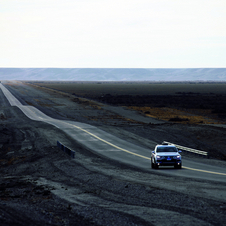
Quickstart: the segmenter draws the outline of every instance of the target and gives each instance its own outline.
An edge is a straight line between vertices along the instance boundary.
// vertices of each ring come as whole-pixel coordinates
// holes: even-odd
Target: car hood
[[[160,156],[174,156],[181,155],[177,152],[157,152],[156,154]]]

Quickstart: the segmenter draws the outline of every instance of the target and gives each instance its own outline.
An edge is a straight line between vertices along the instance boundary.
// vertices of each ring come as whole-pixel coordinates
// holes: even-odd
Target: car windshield
[[[156,151],[157,152],[177,152],[177,151],[176,147],[158,147]]]

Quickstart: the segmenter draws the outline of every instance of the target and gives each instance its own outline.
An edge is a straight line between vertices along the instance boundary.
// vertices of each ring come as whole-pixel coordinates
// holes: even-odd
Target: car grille
[[[177,159],[173,158],[173,156],[167,157],[169,156],[164,156],[163,158],[162,156],[161,162],[176,162]]]

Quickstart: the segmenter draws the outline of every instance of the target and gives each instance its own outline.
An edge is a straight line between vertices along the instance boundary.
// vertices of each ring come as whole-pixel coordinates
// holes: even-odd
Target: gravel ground
[[[83,147],[60,130],[47,124],[30,120],[15,107],[11,107],[0,90],[0,102],[1,106],[0,115],[0,167],[1,171],[0,186],[0,225],[120,225],[224,225],[226,218],[225,182],[216,184],[210,181],[183,178],[167,177],[156,171],[147,171],[113,161],[96,155]],[[219,160],[225,155],[224,151],[226,132],[224,128],[208,126],[182,125],[152,121],[144,122],[148,118],[142,119],[141,115],[133,111],[126,111],[122,107],[112,109],[112,107],[83,99],[76,99],[70,96],[34,88],[20,83],[11,83],[6,86],[23,104],[33,105],[52,117],[62,119],[73,120],[92,124],[108,132],[141,146],[152,148],[155,144],[165,140],[204,150],[211,153],[210,159],[205,159],[183,153],[184,157],[199,161],[226,166],[225,161]],[[56,144],[58,140],[77,152],[74,160],[57,148]]]

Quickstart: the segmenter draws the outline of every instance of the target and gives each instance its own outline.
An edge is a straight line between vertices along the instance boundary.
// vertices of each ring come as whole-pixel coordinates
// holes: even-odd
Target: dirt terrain
[[[113,161],[96,155],[82,146],[58,129],[47,124],[29,120],[17,107],[11,107],[0,90],[0,171],[1,175],[0,184],[0,225],[118,225],[224,225],[226,218],[226,201],[224,193],[226,182],[216,184],[211,181],[199,180],[177,177],[169,177],[162,175],[160,171],[147,171]],[[88,123],[135,144],[153,149],[152,142],[160,143],[165,140],[209,152],[209,159],[205,159],[182,152],[183,157],[211,164],[216,164],[226,167],[225,157],[226,129],[220,124],[213,125],[170,122],[151,118],[142,113],[119,106],[106,104],[107,101],[98,102],[66,93],[39,88],[18,82],[11,82],[4,85],[25,105],[33,105],[51,117]],[[57,148],[57,140],[65,144],[76,152],[75,159],[71,159],[68,155]]]

